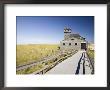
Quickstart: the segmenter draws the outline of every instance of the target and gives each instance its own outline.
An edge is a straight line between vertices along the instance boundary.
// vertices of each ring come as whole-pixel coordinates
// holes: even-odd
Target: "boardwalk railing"
[[[75,74],[93,74],[94,73],[94,69],[93,60],[90,59],[87,53],[88,52],[83,52],[79,60]]]

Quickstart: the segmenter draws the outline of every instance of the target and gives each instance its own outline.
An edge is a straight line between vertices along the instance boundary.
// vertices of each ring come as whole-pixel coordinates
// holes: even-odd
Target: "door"
[[[86,43],[81,43],[81,49],[85,49],[86,51]]]

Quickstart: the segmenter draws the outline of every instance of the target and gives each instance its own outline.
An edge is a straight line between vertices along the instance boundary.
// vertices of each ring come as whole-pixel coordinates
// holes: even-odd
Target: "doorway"
[[[86,43],[81,43],[81,49],[85,49],[86,51]]]

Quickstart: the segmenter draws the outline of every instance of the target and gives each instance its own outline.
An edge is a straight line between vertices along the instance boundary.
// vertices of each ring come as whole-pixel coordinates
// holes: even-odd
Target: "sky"
[[[78,33],[83,37],[85,37],[88,42],[94,42],[94,16],[16,16],[16,21],[17,37],[17,44],[59,44],[60,42],[60,41],[64,39],[64,28],[67,27],[71,28],[73,33]]]

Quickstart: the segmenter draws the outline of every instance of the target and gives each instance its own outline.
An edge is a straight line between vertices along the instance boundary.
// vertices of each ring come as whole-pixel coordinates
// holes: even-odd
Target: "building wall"
[[[87,42],[82,40],[76,39],[72,40],[64,40],[60,42],[60,49],[64,49],[62,50],[67,49],[82,50],[81,49],[81,43],[87,43]],[[62,44],[65,43],[65,45]],[[71,45],[68,44],[71,43]],[[77,45],[74,44],[77,43]]]

